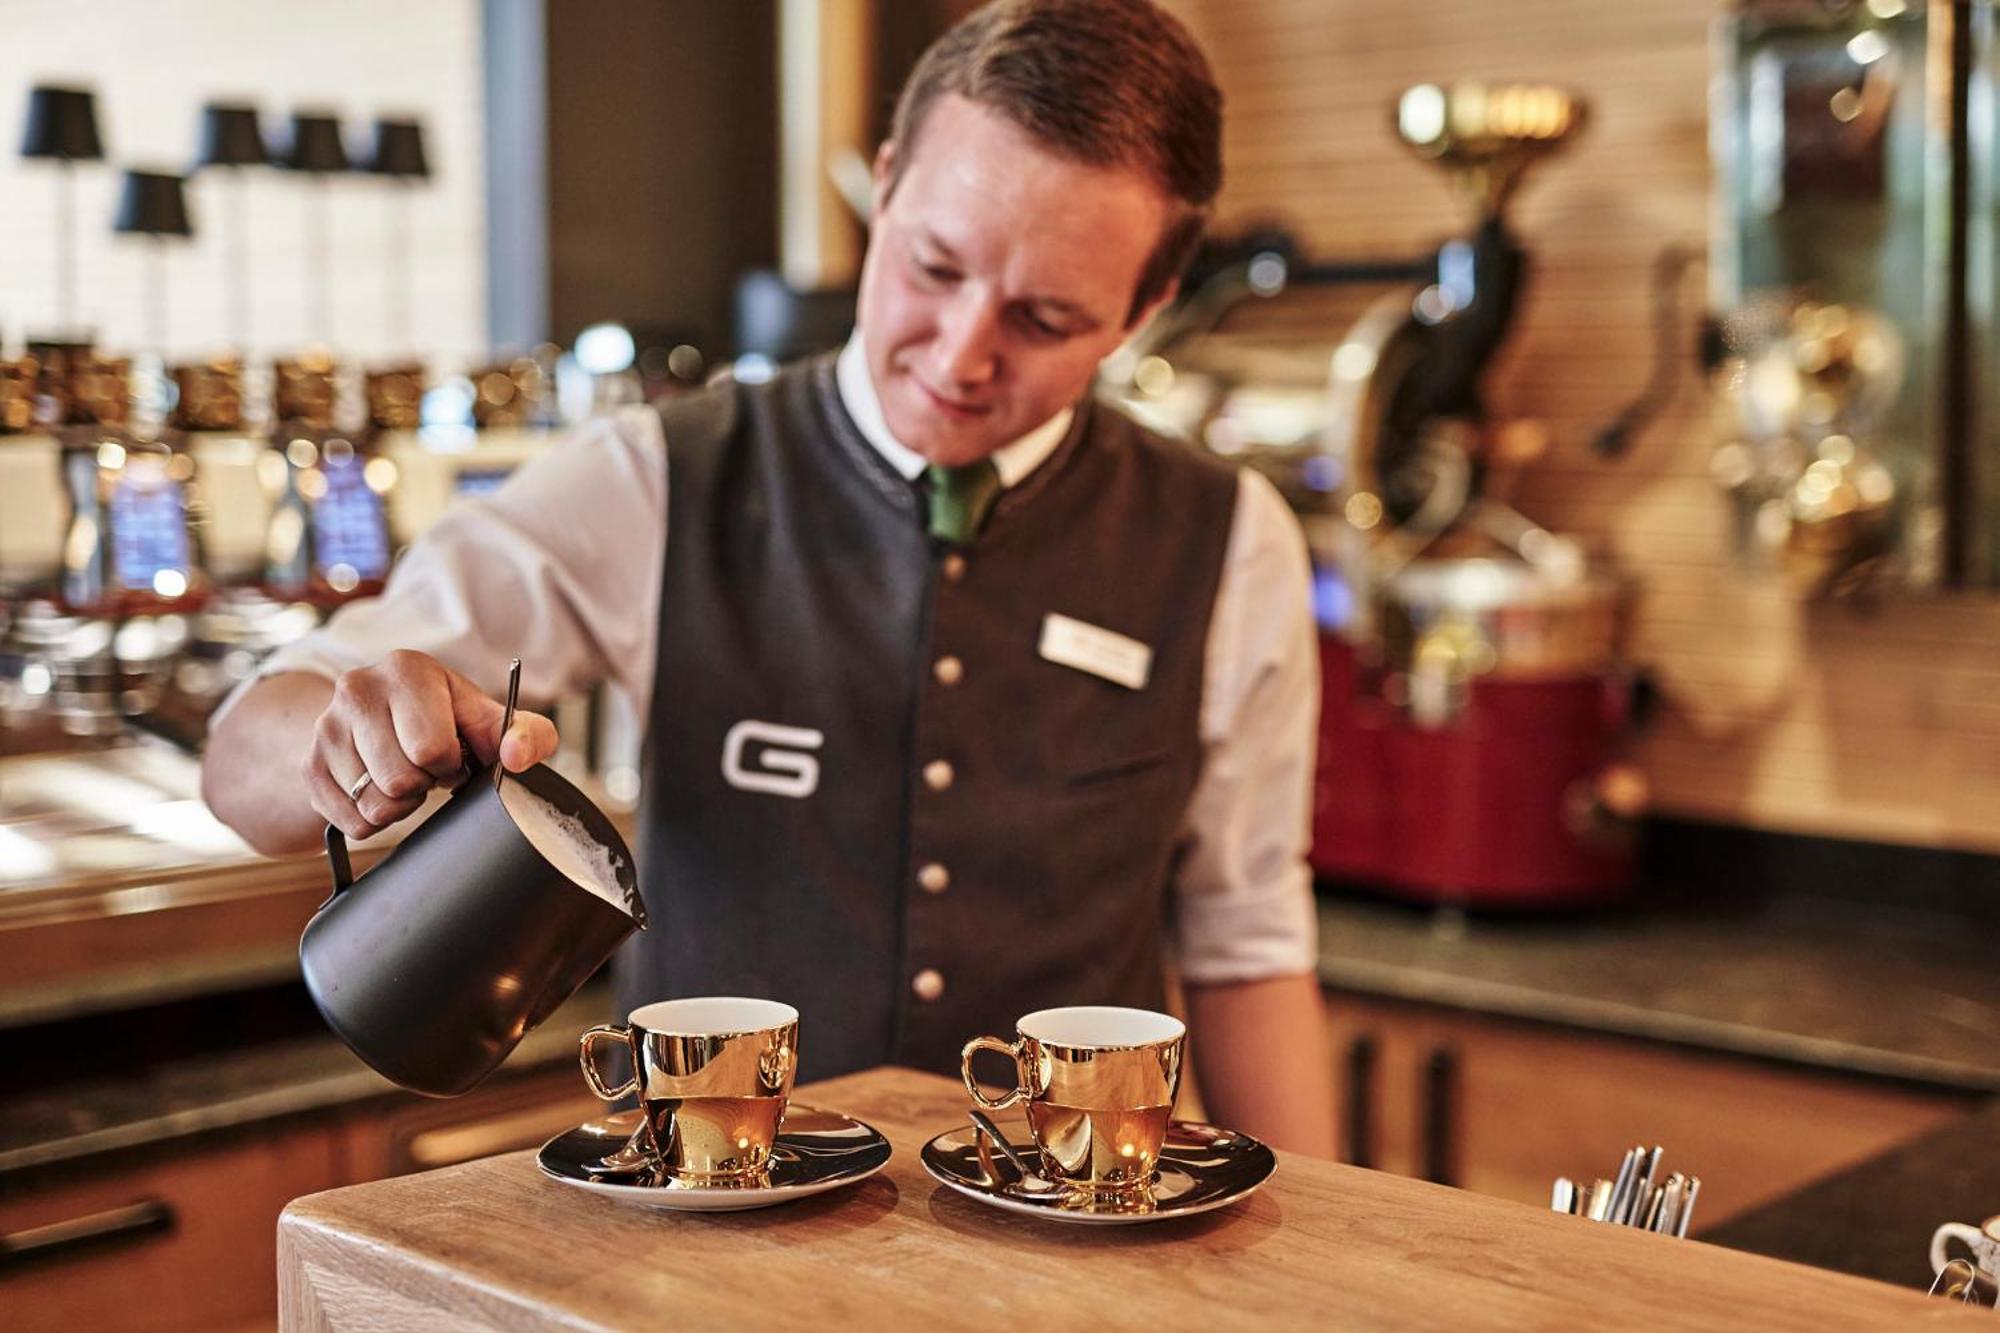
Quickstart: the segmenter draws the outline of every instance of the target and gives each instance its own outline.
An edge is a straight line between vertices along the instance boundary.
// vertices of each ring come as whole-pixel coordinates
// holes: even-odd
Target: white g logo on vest
[[[737,789],[795,798],[806,797],[816,791],[820,770],[819,761],[812,753],[825,743],[822,731],[746,719],[735,724],[726,734],[721,769],[726,782]],[[755,768],[745,767],[745,752],[754,745],[759,746],[751,755]]]

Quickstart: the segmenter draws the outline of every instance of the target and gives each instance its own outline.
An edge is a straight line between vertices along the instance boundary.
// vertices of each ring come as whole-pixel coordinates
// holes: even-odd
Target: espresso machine
[[[177,389],[173,418],[199,465],[203,551],[212,593],[195,619],[176,676],[190,713],[202,720],[269,652],[301,636],[319,622],[321,612],[284,579],[271,579],[273,532],[291,479],[283,449],[292,437],[278,438],[288,423],[283,413],[297,413],[297,361],[279,361],[259,380],[234,356],[176,366],[172,373]],[[332,362],[324,358],[307,358],[325,373],[302,397],[330,415],[335,399]]]
[[[0,565],[8,615],[0,652],[0,719],[7,723],[6,748],[18,752],[109,742],[134,729],[160,734],[187,750],[198,748],[210,712],[264,655],[310,630],[332,605],[379,590],[392,556],[385,495],[395,484],[395,464],[373,456],[366,433],[335,430],[336,370],[326,357],[279,362],[262,412],[239,362],[226,358],[174,367],[166,420],[133,421],[129,363],[77,346],[37,345],[7,378],[37,384],[27,430],[0,440],[0,467],[8,472]]]
[[[1637,586],[1617,569],[1502,502],[1510,478],[1546,450],[1549,433],[1536,422],[1494,420],[1482,397],[1483,374],[1510,332],[1528,273],[1528,255],[1507,221],[1507,206],[1528,170],[1571,140],[1587,119],[1581,98],[1550,86],[1464,84],[1410,88],[1393,107],[1393,129],[1408,148],[1443,171],[1474,217],[1470,230],[1416,259],[1307,261],[1282,232],[1257,235],[1194,270],[1182,300],[1106,369],[1107,391],[1128,408],[1269,476],[1298,512],[1314,561],[1323,681],[1311,862],[1322,879],[1425,902],[1470,907],[1565,907],[1613,898],[1631,881],[1635,824],[1646,803],[1646,782],[1621,756],[1634,711],[1627,636]],[[1248,356],[1217,330],[1231,311],[1308,289],[1385,288],[1337,338]],[[1639,423],[1632,418],[1599,436],[1599,453],[1620,453]]]
[[[208,584],[193,522],[194,460],[172,431],[133,428],[130,363],[76,343],[33,343],[8,379],[36,385],[27,430],[0,441],[9,474],[7,525],[42,543],[38,549],[15,538],[0,555],[8,618],[0,649],[0,719],[9,724],[9,748],[34,748],[110,738],[123,732],[127,719],[158,707],[188,633],[188,619],[207,599]]]

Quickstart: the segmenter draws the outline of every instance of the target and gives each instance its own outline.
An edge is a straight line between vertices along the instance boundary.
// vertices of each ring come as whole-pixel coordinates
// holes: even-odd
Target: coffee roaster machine
[[[1529,260],[1506,220],[1507,204],[1529,168],[1567,143],[1585,123],[1585,103],[1557,87],[1518,85],[1424,86],[1406,91],[1393,110],[1398,137],[1447,174],[1476,217],[1470,232],[1415,260],[1306,261],[1282,232],[1254,235],[1203,258],[1177,304],[1107,370],[1107,392],[1141,416],[1248,464],[1272,479],[1300,515],[1314,560],[1323,676],[1312,864],[1323,878],[1422,901],[1473,907],[1575,907],[1615,898],[1632,880],[1635,824],[1647,801],[1644,779],[1622,757],[1634,720],[1634,675],[1626,649],[1636,582],[1575,540],[1543,528],[1503,501],[1508,478],[1546,449],[1547,432],[1534,423],[1496,421],[1482,399],[1482,377],[1515,320]],[[1246,304],[1292,292],[1387,287],[1332,346],[1242,352],[1217,326]],[[1647,395],[1596,439],[1600,455],[1620,454],[1660,397]]]

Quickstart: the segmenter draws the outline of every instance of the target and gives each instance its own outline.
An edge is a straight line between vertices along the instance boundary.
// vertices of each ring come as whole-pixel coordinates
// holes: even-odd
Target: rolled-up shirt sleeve
[[[1196,984],[1257,980],[1315,970],[1317,939],[1308,851],[1319,699],[1317,635],[1311,611],[1309,562],[1299,526],[1273,485],[1248,469],[1240,477],[1236,510],[1206,647],[1206,675],[1200,723],[1204,754],[1202,771],[1190,804],[1174,889],[1172,922],[1182,978]]]
[[[609,678],[642,710],[650,698],[665,534],[666,464],[658,412],[636,407],[587,423],[517,472],[492,496],[457,501],[403,554],[380,596],[349,603],[318,629],[267,657],[257,675],[303,671],[331,678],[402,648],[427,653],[492,692],[503,688],[509,659],[521,657],[524,695],[547,701]]]

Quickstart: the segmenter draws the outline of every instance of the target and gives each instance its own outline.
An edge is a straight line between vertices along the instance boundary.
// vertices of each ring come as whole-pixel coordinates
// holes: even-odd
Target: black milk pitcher
[[[357,881],[340,831],[329,825],[325,835],[335,890],[304,929],[299,953],[306,987],[330,1027],[370,1066],[405,1089],[433,1096],[454,1096],[471,1090],[499,1065],[521,1039],[575,992],[629,934],[647,925],[629,849],[610,820],[575,787],[544,765],[516,774],[479,769],[430,817]],[[502,803],[496,778],[521,785],[572,817],[612,852],[625,909],[571,880],[530,844]]]

